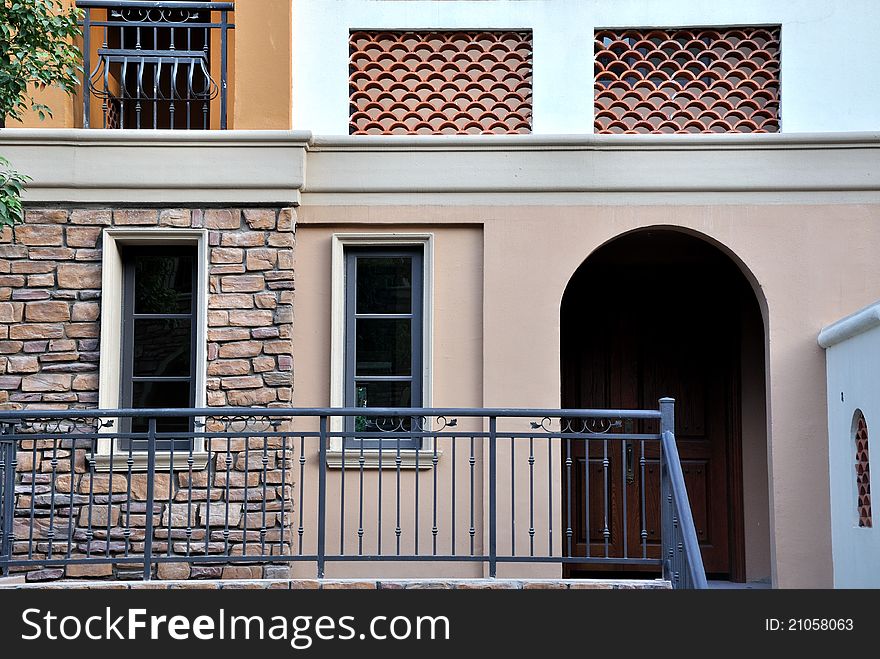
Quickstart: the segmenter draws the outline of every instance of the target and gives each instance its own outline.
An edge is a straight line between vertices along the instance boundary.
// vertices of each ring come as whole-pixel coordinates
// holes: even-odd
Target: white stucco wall
[[[863,413],[868,426],[869,456],[880,461],[880,341],[880,302],[825,328],[820,335],[820,345],[826,346],[828,395],[829,453],[833,569],[834,586],[838,588],[880,588],[880,525],[875,520],[873,529],[858,527],[857,493],[855,478],[855,446],[853,430],[854,413],[858,408]],[[874,478],[871,486],[876,494],[880,485]]]
[[[880,2],[874,0],[717,0],[710,2],[678,0],[293,0],[293,127],[327,135],[348,134],[348,36],[350,29],[437,29],[460,28],[533,29],[534,51],[533,132],[546,134],[591,133],[593,129],[593,29],[605,27],[659,27],[782,24],[781,104],[782,132],[864,131],[880,128],[880,86],[871,83],[875,78],[875,37],[880,31]]]

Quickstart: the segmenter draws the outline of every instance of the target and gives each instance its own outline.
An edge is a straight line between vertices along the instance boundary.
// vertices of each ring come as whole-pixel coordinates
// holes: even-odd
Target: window
[[[347,248],[345,254],[345,386],[344,404],[348,407],[385,407],[396,408],[421,407],[423,403],[422,379],[423,363],[423,261],[421,248]],[[368,437],[389,426],[381,420],[358,417],[348,419],[348,431],[364,432],[364,438],[347,440],[359,446],[359,442],[380,443]],[[419,448],[420,441],[414,439],[400,442],[401,447]],[[402,419],[402,429],[410,429],[409,419]]]
[[[595,58],[595,133],[713,133],[736,132],[759,133],[778,132],[780,125],[780,26],[728,28],[648,29],[600,30],[595,32],[594,46]]]
[[[870,473],[868,431],[866,420],[861,410],[856,410],[853,421],[853,426],[855,445],[855,467],[857,498],[858,527],[872,528],[871,496],[870,491]]]
[[[102,266],[98,408],[103,409],[166,406],[204,408],[207,404],[208,237],[205,229],[133,227],[129,228],[105,228],[102,239]],[[144,421],[116,419],[114,424],[101,429],[95,453],[88,457],[97,471],[129,469],[129,457],[133,459],[132,471],[145,471],[149,460],[142,443],[129,444],[114,436],[119,432],[145,430]],[[208,459],[203,438],[196,438],[189,454],[190,440],[181,438],[171,453],[171,442],[158,445],[164,449],[156,453],[156,469],[188,470],[205,468]],[[189,424],[178,419],[159,422],[156,429],[172,432],[189,430]],[[158,346],[154,336],[157,326],[173,329]]]
[[[532,117],[532,33],[527,31],[360,31],[350,33],[350,135],[411,134],[509,134],[530,133]]]
[[[382,233],[335,233],[331,240],[331,319],[330,406],[432,406],[433,281],[434,237],[431,233],[386,232]],[[394,468],[398,457],[403,469],[430,469],[434,455],[434,440],[429,436],[418,441],[379,441],[375,422],[370,426],[366,418],[346,420],[331,416],[326,465],[332,468],[360,466],[362,457],[366,467]],[[357,435],[343,447],[343,438],[337,433],[356,431]],[[406,323],[364,323],[368,320],[402,320]],[[404,428],[412,428],[409,418],[403,418]],[[359,292],[362,306],[358,308]],[[361,335],[358,343],[359,321]]]
[[[123,263],[121,380],[120,405],[136,409],[165,408],[188,408],[195,406],[196,332],[198,324],[195,292],[198,288],[196,247],[180,246],[126,247],[121,253]],[[192,432],[192,418],[159,417],[156,424],[159,433]],[[176,450],[189,450],[191,443],[189,439],[166,440],[156,442],[160,450]],[[121,428],[135,432],[146,432],[147,418],[121,419]],[[135,441],[132,450],[145,450],[145,441]],[[119,443],[120,450],[128,450],[130,441],[122,439]]]

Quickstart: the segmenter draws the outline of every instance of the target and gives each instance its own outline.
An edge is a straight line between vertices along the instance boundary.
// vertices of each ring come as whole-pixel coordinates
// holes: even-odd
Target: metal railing
[[[676,587],[706,587],[702,564],[672,433],[672,400],[664,399],[659,410],[385,409],[280,409],[227,408],[168,410],[93,410],[0,412],[0,530],[0,567],[4,572],[55,569],[75,577],[87,566],[104,566],[117,577],[151,579],[165,563],[187,563],[193,576],[220,576],[223,565],[311,564],[320,578],[329,562],[412,561],[476,564],[480,576],[496,577],[499,565],[551,563],[585,566],[651,565]],[[642,494],[629,499],[616,489],[632,465],[623,463],[623,444],[639,445],[639,484],[652,481],[646,470],[661,469],[656,502]],[[662,538],[655,536],[651,514],[662,507]],[[628,422],[659,427],[660,432],[631,432]]]
[[[663,575],[675,588],[694,589],[704,589],[708,587],[691,508],[688,497],[674,433],[674,410],[673,401],[661,398],[661,509],[663,546],[662,551]]]
[[[229,31],[235,28],[229,17],[234,10],[234,2],[202,2],[123,0],[77,0],[76,6],[84,10],[83,31],[83,126],[90,128],[92,99],[101,100],[102,128],[207,129],[211,127],[212,102],[218,99],[219,129],[227,129],[227,104]]]

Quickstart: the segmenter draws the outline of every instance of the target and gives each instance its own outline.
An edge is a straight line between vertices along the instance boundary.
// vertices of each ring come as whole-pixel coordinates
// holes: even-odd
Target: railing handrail
[[[121,417],[238,416],[283,417],[296,416],[326,417],[341,416],[384,416],[388,417],[443,416],[517,418],[535,417],[542,418],[575,418],[658,420],[662,417],[658,410],[509,408],[384,408],[346,407],[298,408],[214,407],[210,408],[113,409],[93,409],[41,410],[37,409],[0,411],[0,421],[35,418],[46,419]]]
[[[141,8],[164,9],[219,10],[234,11],[234,2],[216,2],[206,1],[202,2],[166,1],[131,0],[77,0],[76,6],[80,8],[116,8],[120,7]]]
[[[674,433],[668,430],[661,433],[661,450],[665,456],[665,460],[668,471],[675,511],[677,514],[678,528],[681,535],[682,548],[685,560],[684,564],[692,589],[708,589],[705,572],[695,526],[687,492]]]

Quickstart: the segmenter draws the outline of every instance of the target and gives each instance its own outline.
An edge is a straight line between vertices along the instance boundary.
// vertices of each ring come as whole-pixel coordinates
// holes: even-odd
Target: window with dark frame
[[[423,256],[421,248],[348,248],[345,257],[345,386],[344,403],[346,407],[395,408],[421,407],[423,403],[422,377],[423,369]],[[370,437],[387,430],[411,430],[411,418],[390,419],[359,417],[348,417],[346,431],[364,433],[364,437],[348,438],[345,446],[383,447],[382,439]],[[398,436],[385,442],[388,448],[419,448],[422,442],[417,438],[402,438]]]
[[[122,337],[120,407],[133,409],[190,408],[195,405],[195,390],[198,271],[196,247],[164,246],[160,247],[131,247],[121,250],[123,262]],[[172,434],[157,441],[156,446],[158,450],[191,450],[192,438],[174,438],[173,433],[192,433],[192,417],[157,417],[156,432]],[[147,431],[147,416],[121,420],[121,431],[139,433]],[[120,450],[146,450],[146,441],[120,439]]]

